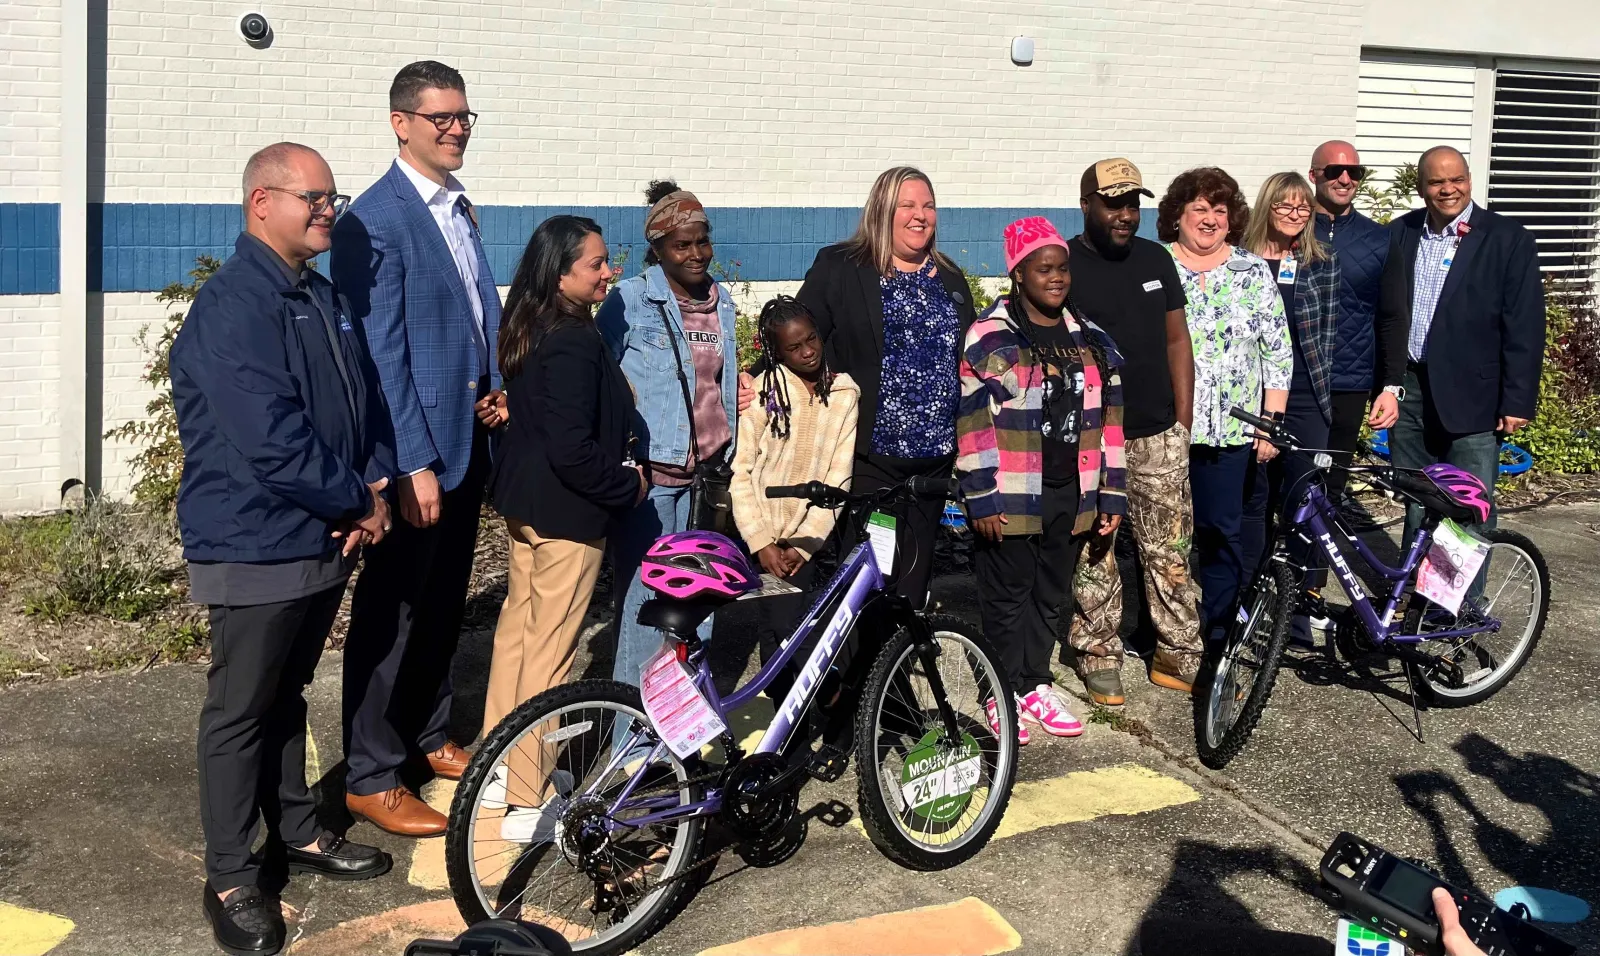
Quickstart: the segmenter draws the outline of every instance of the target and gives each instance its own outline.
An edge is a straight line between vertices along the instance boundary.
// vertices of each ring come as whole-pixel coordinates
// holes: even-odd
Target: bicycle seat
[[[1424,467],[1422,476],[1398,471],[1393,476],[1393,484],[1398,491],[1430,510],[1454,521],[1465,523],[1481,522],[1487,519],[1489,508],[1487,492],[1481,481],[1474,476],[1456,467],[1441,463]]]
[[[666,598],[655,598],[647,601],[641,606],[638,616],[638,623],[643,626],[657,628],[675,635],[688,636],[694,634],[699,625],[725,603],[727,599],[717,598],[702,598],[691,600],[681,600]]]

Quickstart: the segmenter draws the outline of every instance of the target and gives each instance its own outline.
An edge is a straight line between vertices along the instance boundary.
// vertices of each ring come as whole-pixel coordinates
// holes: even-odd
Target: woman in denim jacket
[[[622,518],[610,539],[617,635],[614,679],[637,686],[641,667],[660,641],[655,631],[637,624],[638,609],[650,595],[637,578],[644,553],[659,536],[687,529],[689,518],[689,487],[695,467],[702,461],[731,460],[737,425],[737,353],[734,303],[730,292],[709,275],[713,254],[709,220],[699,200],[670,181],[656,181],[645,192],[651,205],[645,221],[647,271],[616,286],[602,307],[596,322],[636,394],[636,459],[645,465],[651,488],[645,500]],[[701,639],[709,638],[712,624],[709,618],[698,629]]]

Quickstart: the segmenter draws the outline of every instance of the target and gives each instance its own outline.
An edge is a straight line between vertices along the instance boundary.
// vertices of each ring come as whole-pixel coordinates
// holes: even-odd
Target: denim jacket
[[[673,343],[667,332],[676,338],[678,360],[692,395],[696,388],[696,372],[684,330],[681,313],[661,267],[652,265],[641,275],[623,281],[614,288],[596,316],[598,327],[634,390],[636,410],[634,432],[639,442],[635,455],[639,459],[686,467],[689,459],[689,413],[674,365]],[[728,290],[718,283],[718,307],[724,355],[721,387],[731,435],[737,436],[736,408],[738,365],[734,302]]]

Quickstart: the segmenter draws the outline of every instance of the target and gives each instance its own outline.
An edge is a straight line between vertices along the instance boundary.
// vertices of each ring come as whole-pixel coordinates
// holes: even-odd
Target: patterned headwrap
[[[663,197],[649,208],[645,221],[645,237],[648,242],[652,242],[669,234],[680,227],[697,222],[710,224],[703,205],[690,191],[678,190]]]

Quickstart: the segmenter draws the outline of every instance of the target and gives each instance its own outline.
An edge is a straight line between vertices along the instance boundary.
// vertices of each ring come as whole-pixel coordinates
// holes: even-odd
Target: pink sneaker
[[[996,701],[992,697],[984,704],[988,717],[988,722],[992,732],[998,736],[1000,730],[997,716]],[[1017,735],[1018,745],[1026,745],[1030,739],[1030,735],[1022,719],[1022,713],[1020,701],[1018,705]]]
[[[1072,714],[1053,686],[1049,684],[1040,684],[1020,701],[1023,718],[1037,724],[1049,734],[1059,737],[1074,737],[1082,734],[1085,730],[1079,719]]]

